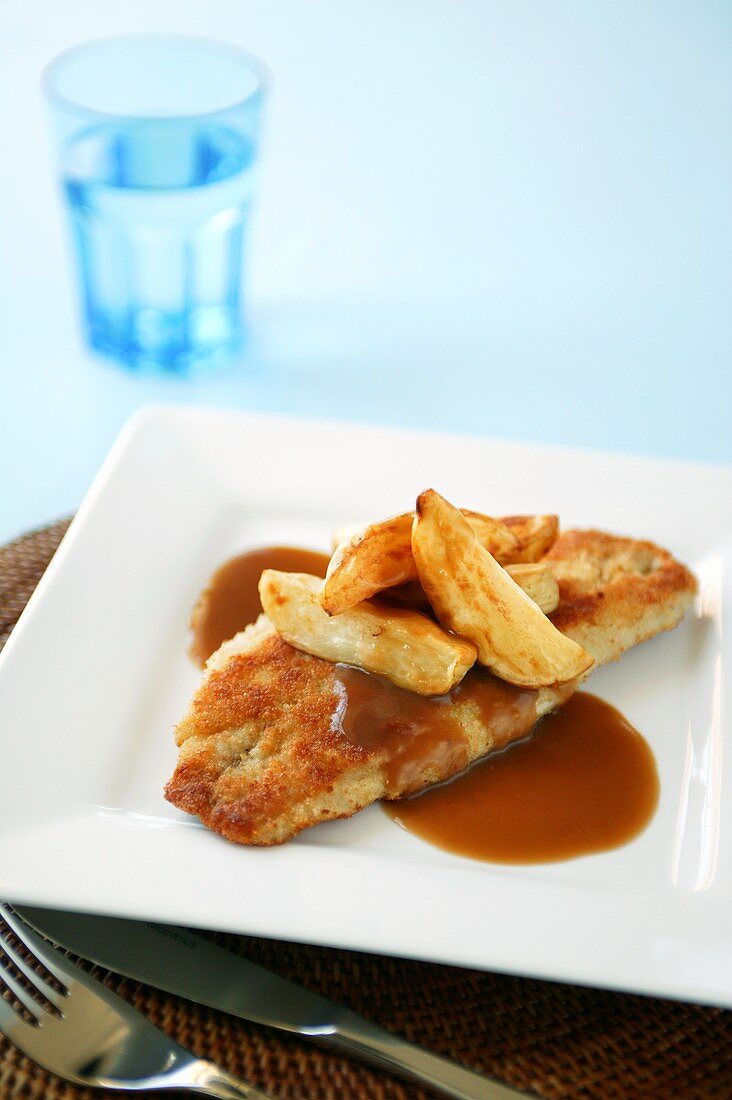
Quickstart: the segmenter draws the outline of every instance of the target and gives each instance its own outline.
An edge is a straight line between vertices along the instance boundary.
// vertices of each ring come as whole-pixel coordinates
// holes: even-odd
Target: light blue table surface
[[[2,168],[0,181],[0,541],[75,509],[124,419],[146,401],[183,402],[454,430],[722,463],[732,462],[732,7],[726,0],[474,0],[391,0],[297,3],[293,0],[132,0],[115,5],[89,1],[7,0],[0,9]],[[231,371],[203,383],[139,378],[89,356],[80,341],[66,235],[38,82],[40,68],[62,48],[96,36],[133,30],[168,30],[226,38],[260,55],[275,72],[262,165],[262,190],[248,258],[251,337],[247,353]]]

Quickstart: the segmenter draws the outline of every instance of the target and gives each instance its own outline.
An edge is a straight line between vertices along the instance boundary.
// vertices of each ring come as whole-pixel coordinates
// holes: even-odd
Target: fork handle
[[[272,1100],[271,1096],[255,1088],[223,1070],[214,1064],[204,1060],[198,1060],[186,1069],[186,1082],[180,1086],[193,1093],[215,1098],[215,1100]]]

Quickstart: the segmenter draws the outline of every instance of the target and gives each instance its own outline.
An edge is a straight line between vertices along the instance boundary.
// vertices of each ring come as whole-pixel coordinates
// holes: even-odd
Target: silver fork
[[[204,1060],[199,1059],[167,1037],[135,1009],[85,973],[28,928],[9,907],[0,902],[0,915],[15,935],[58,983],[58,989],[37,973],[27,960],[0,934],[0,987],[0,1031],[23,1053],[46,1070],[76,1084],[126,1090],[176,1089],[226,1100],[272,1100],[267,1095]],[[33,1020],[24,1019],[2,995],[2,983]],[[7,959],[45,1001],[42,1005],[8,968]]]

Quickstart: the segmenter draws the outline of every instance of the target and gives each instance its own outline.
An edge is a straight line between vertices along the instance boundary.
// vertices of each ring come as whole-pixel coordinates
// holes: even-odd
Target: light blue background
[[[147,401],[192,402],[472,432],[708,461],[732,461],[732,124],[732,5],[726,0],[553,0],[295,2],[291,0],[129,0],[125,2],[5,0],[1,11],[3,171],[0,175],[0,540],[75,509],[123,420]],[[275,72],[262,167],[262,191],[249,258],[250,348],[234,370],[204,384],[139,379],[88,355],[80,343],[66,237],[38,81],[41,67],[61,49],[98,35],[137,30],[168,30],[223,38],[259,54]]]

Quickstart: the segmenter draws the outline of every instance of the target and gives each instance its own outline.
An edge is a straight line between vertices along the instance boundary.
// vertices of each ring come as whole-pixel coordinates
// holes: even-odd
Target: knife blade
[[[255,1022],[309,1036],[330,1034],[334,1030],[333,1005],[327,1000],[183,928],[152,923],[66,912],[14,906],[21,918],[55,944],[113,971],[199,1003],[222,1010]]]
[[[303,1036],[411,1080],[415,1080],[457,1100],[507,1100],[526,1095],[429,1052],[374,1025],[357,1014],[183,928],[161,924],[14,905],[15,912],[36,931],[59,946],[119,974],[247,1020]]]

